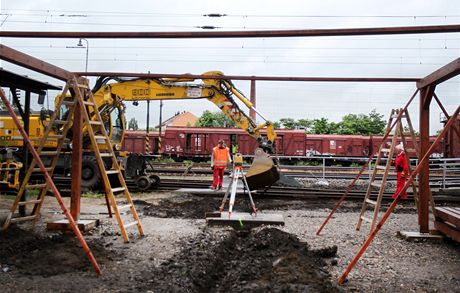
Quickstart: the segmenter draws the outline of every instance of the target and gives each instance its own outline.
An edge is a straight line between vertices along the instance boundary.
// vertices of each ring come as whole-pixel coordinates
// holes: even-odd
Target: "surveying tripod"
[[[221,212],[224,210],[225,204],[228,199],[230,193],[229,210],[229,219],[231,216],[236,196],[238,181],[241,177],[245,188],[248,192],[249,199],[251,204],[251,207],[255,215],[257,212],[257,210],[251,194],[251,192],[248,186],[246,178],[244,174],[242,164],[243,166],[243,158],[240,152],[234,155],[234,165],[232,175],[232,179],[229,184],[219,209]]]

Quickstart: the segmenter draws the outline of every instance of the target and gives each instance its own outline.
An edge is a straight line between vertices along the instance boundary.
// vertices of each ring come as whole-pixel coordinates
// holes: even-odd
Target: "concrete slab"
[[[47,225],[47,230],[54,231],[71,231],[72,229],[67,219],[60,219],[62,220],[57,220],[52,222],[48,222]],[[81,232],[85,232],[90,230],[98,226],[99,226],[100,222],[99,219],[81,219],[76,222],[77,226]]]
[[[228,212],[212,212],[206,219],[208,225],[213,226],[230,226],[236,229],[249,229],[263,225],[284,225],[284,218],[282,214],[274,214],[260,213],[254,214],[239,212],[232,213],[230,217]]]

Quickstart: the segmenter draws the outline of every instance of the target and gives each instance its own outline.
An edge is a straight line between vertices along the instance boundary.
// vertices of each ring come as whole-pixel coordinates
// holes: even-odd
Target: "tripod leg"
[[[236,196],[237,187],[238,179],[240,174],[240,170],[239,169],[235,169],[234,172],[234,176],[232,182],[230,199],[229,206],[229,217],[230,219],[231,215],[235,200]]]
[[[249,198],[250,200],[251,206],[255,215],[257,213],[257,209],[253,200],[250,189],[249,188],[246,180],[246,176],[242,173],[242,177],[243,183],[247,189]]]
[[[222,212],[224,210],[225,204],[227,200],[231,189],[233,184],[233,180],[231,181],[230,182],[228,186],[225,194],[220,207],[219,208],[220,211]]]

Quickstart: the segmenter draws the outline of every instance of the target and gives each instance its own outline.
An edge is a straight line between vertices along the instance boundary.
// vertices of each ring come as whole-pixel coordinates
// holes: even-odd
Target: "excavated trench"
[[[242,232],[229,231],[224,237],[205,232],[198,237],[189,241],[180,252],[154,270],[140,274],[136,279],[138,285],[131,289],[135,291],[152,290],[156,292],[341,292],[340,288],[334,285],[326,268],[328,260],[336,255],[337,247],[332,247],[317,251],[309,250],[307,243],[302,243],[294,236],[274,228],[267,228],[251,232]],[[141,284],[144,279],[152,279],[150,284]]]

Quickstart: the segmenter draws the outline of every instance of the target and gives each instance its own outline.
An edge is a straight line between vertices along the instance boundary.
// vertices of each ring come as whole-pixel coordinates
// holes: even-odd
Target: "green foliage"
[[[291,129],[295,129],[296,125],[296,123],[295,119],[291,118],[281,118],[279,122],[284,127],[282,128]]]
[[[98,193],[90,191],[88,192],[86,192],[82,194],[82,197],[87,198],[103,198],[105,195],[101,193]]]
[[[305,129],[306,133],[321,134],[345,134],[352,135],[350,134],[361,135],[379,135],[383,134],[387,122],[383,120],[383,115],[379,114],[374,108],[368,115],[362,114],[346,114],[339,123],[329,121],[326,117],[311,120],[307,119],[301,119],[297,120],[290,118],[283,118],[278,122],[283,128],[290,129]]]
[[[207,110],[203,112],[203,114],[199,118],[195,126],[200,127],[237,127],[236,123],[230,120],[224,113],[220,112],[211,112]]]
[[[163,157],[156,159],[153,161],[160,163],[174,163],[175,161],[175,160],[169,157]]]
[[[323,164],[318,161],[300,161],[295,164],[297,166],[319,166]]]
[[[133,119],[132,117],[128,123],[128,129],[131,130],[137,130],[139,129],[137,121],[133,116]]]
[[[273,122],[271,123],[273,123],[273,127],[276,129],[282,128],[281,127],[281,123],[277,121]]]

